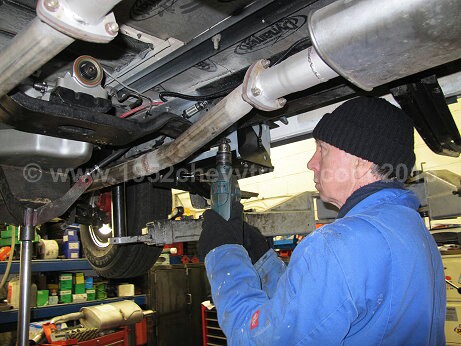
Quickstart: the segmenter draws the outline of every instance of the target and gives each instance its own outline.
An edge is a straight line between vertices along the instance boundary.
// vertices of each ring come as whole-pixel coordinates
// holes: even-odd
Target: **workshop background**
[[[105,306],[105,310],[121,300],[129,303],[132,299],[144,309],[151,309],[156,312],[132,328],[124,327],[103,337],[130,340],[131,344],[164,346],[173,345],[197,345],[210,340],[216,345],[226,345],[226,340],[217,323],[216,312],[212,304],[204,266],[196,257],[196,243],[192,242],[167,245],[159,259],[146,275],[126,280],[109,280],[96,276],[86,259],[56,260],[54,266],[44,266],[36,267],[35,277],[38,281],[35,290],[37,308],[32,309],[33,318],[41,320],[92,305],[96,308]],[[260,212],[267,210],[304,191],[315,191],[312,172],[307,169],[307,163],[315,150],[315,139],[309,138],[271,148],[271,157],[274,168],[273,172],[239,180],[241,190],[257,193],[258,196],[244,201],[245,207]],[[461,175],[461,159],[437,155],[430,150],[415,130],[416,170],[445,170]],[[461,298],[457,291],[447,286],[448,301],[446,330],[448,340],[455,342],[459,341],[461,326],[458,316],[461,316]],[[15,328],[16,318],[11,309],[0,313],[0,345],[14,345],[16,334]],[[447,279],[453,282],[455,286],[461,283],[461,250],[457,253],[444,256]],[[289,121],[297,126],[306,123],[312,129],[323,114],[330,112],[340,104],[334,104],[309,113],[301,114]],[[173,190],[173,206],[183,206],[189,215],[198,218],[204,209],[196,209],[192,207],[188,192]],[[291,240],[285,239],[275,240],[274,244],[281,257],[288,261],[290,252],[296,244],[296,240],[293,236]],[[55,293],[42,302],[39,293],[48,291],[42,289],[44,277],[55,286]],[[449,105],[457,126],[461,129],[461,101]],[[72,304],[61,295],[63,291],[62,284],[65,276],[69,278],[68,298],[72,295]],[[455,220],[434,220],[430,226],[449,223],[461,223],[461,218]],[[31,323],[32,332],[40,336],[42,325]],[[282,126],[273,132],[275,140],[282,138],[279,132],[284,130]],[[80,295],[79,286],[88,298],[81,302],[76,300]],[[64,235],[70,237],[72,230],[68,229]],[[50,303],[49,298],[55,298],[56,303]],[[94,297],[90,299],[89,292],[94,292]],[[74,328],[70,330],[75,334],[79,330]],[[10,280],[13,284],[18,285],[18,281]],[[140,309],[135,305],[127,308]],[[277,240],[283,245],[277,247]],[[57,292],[59,287],[59,306]],[[188,336],[186,342],[184,335]]]

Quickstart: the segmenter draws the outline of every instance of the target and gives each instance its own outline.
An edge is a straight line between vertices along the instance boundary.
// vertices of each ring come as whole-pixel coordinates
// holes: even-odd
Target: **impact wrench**
[[[232,203],[240,201],[241,195],[240,190],[236,176],[232,174],[232,157],[230,143],[229,145],[230,140],[226,138],[223,138],[218,145],[218,151],[216,157],[216,179],[213,179],[211,186],[211,208],[222,217],[226,220],[230,219]]]

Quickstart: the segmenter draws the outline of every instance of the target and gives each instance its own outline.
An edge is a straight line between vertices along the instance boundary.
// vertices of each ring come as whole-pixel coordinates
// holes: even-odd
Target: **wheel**
[[[108,278],[127,278],[141,275],[151,268],[162,252],[163,247],[149,246],[142,243],[137,244],[117,245],[109,244],[108,239],[112,233],[101,233],[96,226],[89,225],[87,226],[82,225],[80,234],[83,248],[85,255],[98,275]],[[141,234],[141,229],[145,226],[147,222],[160,219],[166,219],[168,214],[171,212],[172,200],[171,190],[153,187],[151,183],[145,182],[135,184],[126,184],[126,207],[127,229],[128,235],[137,235]]]

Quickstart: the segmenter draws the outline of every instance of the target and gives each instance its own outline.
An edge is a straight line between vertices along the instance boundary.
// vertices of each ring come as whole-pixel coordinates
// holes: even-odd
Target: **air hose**
[[[16,233],[14,229],[12,232],[12,237],[11,235],[12,242],[9,257],[6,269],[1,282],[0,285],[0,289],[2,289],[6,282],[8,278],[10,271],[13,257],[14,253],[16,238],[15,240],[15,235]]]

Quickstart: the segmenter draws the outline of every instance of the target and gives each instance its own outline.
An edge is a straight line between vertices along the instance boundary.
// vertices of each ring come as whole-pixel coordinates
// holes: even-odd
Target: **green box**
[[[50,290],[38,290],[37,293],[37,307],[44,306],[48,305],[49,291]]]
[[[78,272],[76,274],[75,272],[74,280],[74,284],[84,284],[85,282],[85,280],[84,273]]]
[[[10,246],[11,244],[11,236],[7,238],[0,237],[0,247],[3,246]],[[40,240],[40,236],[36,233],[35,235],[34,242],[38,242]],[[15,238],[15,243],[16,245],[20,244],[19,237],[19,235],[18,234]],[[1,232],[5,232],[7,231],[3,231]]]
[[[96,293],[95,289],[86,289],[87,299],[87,301],[92,301],[96,299]]]
[[[0,232],[1,239],[2,238],[10,238],[11,240],[12,235],[12,231],[15,230],[16,232],[16,239],[20,238],[19,237],[19,228],[18,230],[15,226],[9,225],[8,225],[6,230]]]
[[[106,287],[106,283],[104,282],[100,282],[102,283],[97,283],[95,286],[96,296],[96,300],[102,300],[107,298]]]
[[[11,246],[11,238],[0,238],[0,247],[7,246]],[[15,239],[15,243],[16,245],[19,244],[19,240]]]
[[[74,274],[74,276],[73,280],[74,286],[73,288],[74,294],[85,294],[85,278],[84,273],[80,272],[78,272]]]
[[[59,295],[59,302],[62,303],[71,303],[72,301],[72,291],[70,290],[60,290]]]
[[[75,284],[74,287],[74,294],[82,294],[86,293],[85,290],[85,284],[83,283],[81,284]]]
[[[72,274],[67,273],[63,273],[59,275],[59,289],[62,290],[72,290],[73,283]]]

